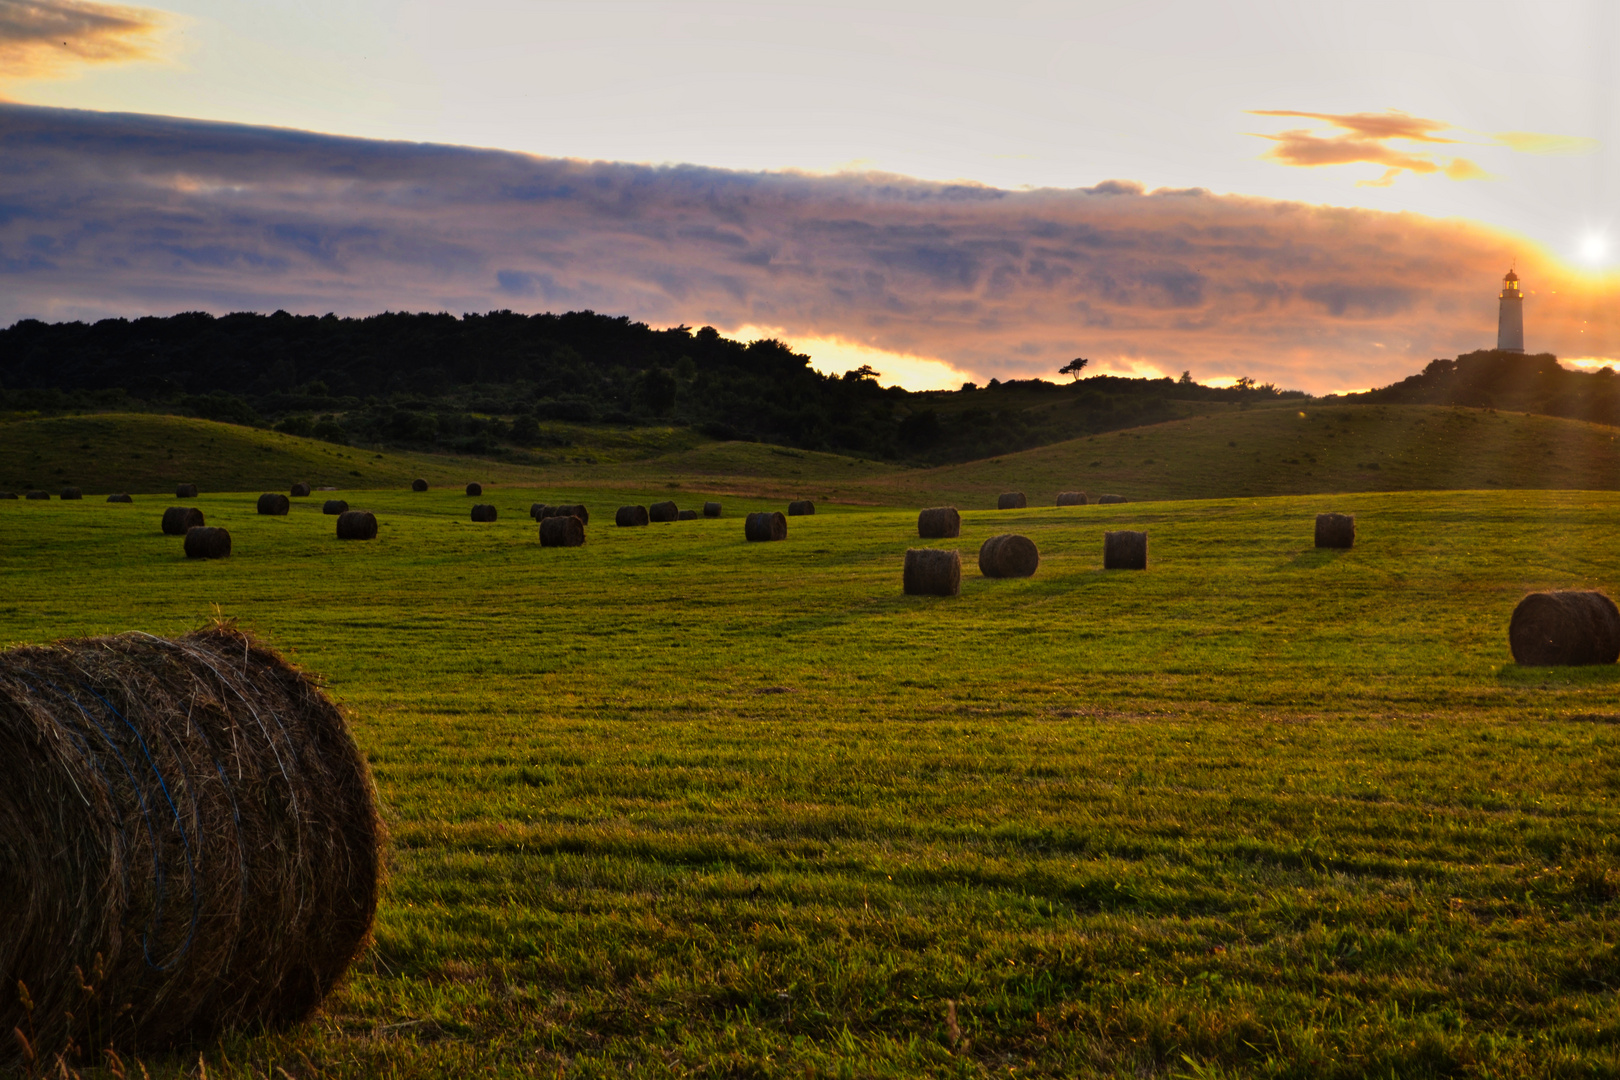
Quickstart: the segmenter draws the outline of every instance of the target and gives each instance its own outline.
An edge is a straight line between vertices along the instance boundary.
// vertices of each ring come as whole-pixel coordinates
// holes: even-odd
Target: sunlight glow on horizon
[[[976,376],[935,358],[892,352],[838,338],[795,335],[779,328],[745,325],[720,331],[726,336],[744,342],[762,339],[775,339],[783,342],[796,352],[809,354],[812,368],[825,375],[838,376],[867,364],[880,373],[878,381],[883,386],[900,386],[909,391],[938,390],[958,390],[965,382],[979,382]]]

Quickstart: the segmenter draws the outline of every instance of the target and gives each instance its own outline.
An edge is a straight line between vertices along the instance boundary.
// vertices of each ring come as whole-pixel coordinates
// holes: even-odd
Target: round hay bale
[[[414,492],[426,492],[428,489],[428,483],[425,479],[417,478],[412,481],[410,489]]]
[[[70,486],[63,489],[60,494],[61,500],[82,500],[83,496],[80,488]]]
[[[997,578],[1029,577],[1035,573],[1039,563],[1039,554],[1036,545],[1027,537],[1016,534],[1001,534],[988,538],[981,546],[978,557],[979,568],[983,576]]]
[[[704,517],[709,518],[719,518],[722,512],[722,508],[720,502],[706,501],[703,505],[702,512]]]
[[[465,494],[470,497],[481,496],[483,492],[482,485],[477,482],[471,482],[466,485]]]
[[[683,521],[695,520],[700,516],[696,510],[687,509],[679,511],[678,520]]]
[[[589,514],[587,508],[582,504],[576,504],[570,505],[564,504],[551,507],[551,516],[572,516],[578,518],[585,525],[589,525]]]
[[[187,530],[184,540],[184,552],[187,558],[213,559],[226,557],[231,554],[232,544],[229,532],[223,527],[196,526]]]
[[[167,535],[185,536],[191,528],[205,525],[204,515],[199,509],[188,507],[171,507],[165,510],[162,520],[162,532]]]
[[[1320,548],[1329,548],[1344,549],[1353,548],[1355,539],[1355,515],[1335,513],[1325,513],[1316,515],[1315,524],[1315,547]]]
[[[475,504],[471,511],[471,521],[476,522],[493,522],[497,520],[497,511],[495,506],[488,504]]]
[[[998,497],[997,510],[1018,509],[1027,508],[1027,499],[1024,493],[1020,492],[1001,493]]]
[[[17,500],[18,496],[15,492],[0,492],[0,500]]]
[[[961,579],[961,559],[959,550],[921,549],[912,548],[906,551],[903,572],[903,591],[907,595],[959,596]]]
[[[1128,502],[1127,498],[1119,495],[1111,494],[1103,494],[1097,500],[1098,504],[1122,504]]]
[[[382,836],[367,770],[339,712],[310,679],[260,643],[232,629],[213,628],[172,641],[139,633],[0,652],[0,849],[6,852],[4,930],[0,932],[1,1024],[28,1033],[38,1070],[75,1044],[84,1051],[159,1051],[228,1033],[283,1029],[307,1019],[364,949],[375,912]],[[9,1035],[0,1045],[0,1072],[22,1073],[21,1045]],[[33,1009],[20,1005],[18,984],[26,986]]]
[[[1104,569],[1146,570],[1147,566],[1148,540],[1146,531],[1117,530],[1105,532],[1104,557]]]
[[[960,535],[960,514],[955,507],[938,507],[923,510],[919,513],[917,529],[920,538],[954,538]]]
[[[749,513],[745,520],[745,536],[748,541],[755,542],[786,540],[787,535],[787,518],[779,511]]]
[[[546,504],[536,502],[531,504],[530,511],[531,520],[539,521],[551,515],[553,508]]]
[[[188,483],[182,483],[177,485],[176,494],[176,498],[193,498],[198,497],[199,493],[197,485]]]
[[[371,540],[376,538],[378,531],[378,524],[373,512],[359,510],[346,510],[338,515],[336,523],[336,537],[341,540]]]
[[[323,514],[328,515],[340,515],[349,511],[349,505],[346,500],[334,499],[324,501],[322,509]]]
[[[257,505],[257,512],[261,515],[284,516],[288,514],[290,509],[290,501],[288,496],[278,493],[264,493],[259,497]]]
[[[49,492],[39,490],[28,491],[25,495],[25,499],[30,500],[43,500],[47,501],[51,498]]]
[[[539,531],[540,543],[542,547],[576,547],[585,544],[585,523],[579,518],[572,515],[558,515],[545,518],[540,522]]]
[[[676,503],[672,501],[664,501],[652,504],[648,508],[649,519],[654,522],[672,522],[679,519],[679,509]]]
[[[311,486],[307,483],[300,482],[292,485],[290,494],[295,497],[308,497],[311,493]]]
[[[649,524],[649,515],[647,507],[638,505],[621,506],[617,511],[615,521],[616,525],[622,527],[645,526]]]
[[[1598,591],[1549,591],[1529,594],[1517,605],[1510,620],[1509,641],[1514,660],[1519,664],[1536,666],[1610,664],[1620,657],[1620,611],[1609,597]]]
[[[1055,503],[1058,507],[1087,505],[1087,496],[1085,492],[1076,491],[1060,492]]]
[[[796,500],[789,503],[788,516],[812,516],[816,512],[814,504],[811,500]]]
[[[108,496],[106,501],[110,503],[132,503],[132,497],[126,493],[117,493]]]

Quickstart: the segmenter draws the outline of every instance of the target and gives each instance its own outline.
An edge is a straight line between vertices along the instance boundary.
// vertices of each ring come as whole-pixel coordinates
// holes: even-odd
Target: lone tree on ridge
[[[1059,374],[1069,374],[1074,381],[1078,381],[1081,371],[1090,361],[1085,358],[1075,358],[1059,369]]]

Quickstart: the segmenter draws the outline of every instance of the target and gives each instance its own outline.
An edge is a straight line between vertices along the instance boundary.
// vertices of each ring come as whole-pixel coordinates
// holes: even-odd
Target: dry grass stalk
[[[978,556],[978,562],[981,573],[984,577],[999,578],[1029,577],[1035,573],[1039,565],[1039,554],[1036,545],[1027,537],[1016,534],[1000,534],[989,538],[981,546]]]
[[[1620,613],[1613,601],[1600,591],[1570,591],[1534,592],[1519,602],[1512,615],[1509,628],[1510,649],[1517,664],[1536,666],[1610,664],[1620,658]]]
[[[903,592],[908,595],[956,596],[960,594],[961,560],[959,550],[921,549],[912,548],[906,551],[903,569]]]

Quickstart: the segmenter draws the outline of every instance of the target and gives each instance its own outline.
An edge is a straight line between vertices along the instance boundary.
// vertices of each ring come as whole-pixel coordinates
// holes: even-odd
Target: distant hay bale
[[[589,525],[589,512],[584,504],[564,504],[553,508],[557,516],[572,516],[580,519],[582,524]]]
[[[1036,545],[1027,537],[1016,534],[1001,534],[988,538],[981,546],[978,556],[978,562],[981,573],[984,577],[999,578],[1029,577],[1035,573],[1039,564],[1039,554]]]
[[[30,500],[43,500],[48,501],[51,497],[48,492],[40,490],[32,490],[25,493],[25,499]]]
[[[171,507],[165,510],[162,519],[162,530],[163,534],[184,536],[191,528],[203,526],[205,522],[204,516],[199,509],[188,507]]]
[[[311,493],[311,486],[307,483],[300,482],[292,485],[290,494],[295,497],[308,497]]]
[[[0,996],[0,1073],[57,1076],[46,1064],[75,1044],[86,1052],[160,1052],[227,1033],[285,1029],[308,1018],[366,946],[378,899],[381,834],[367,769],[339,711],[310,679],[262,644],[234,630],[215,628],[174,640],[135,634],[16,649],[0,654],[0,789],[6,793],[0,833],[6,864],[6,930],[0,946],[8,992]],[[14,1029],[27,1033],[35,1063],[26,1067]],[[20,1003],[19,983],[26,987],[31,1009]]]
[[[699,516],[697,510],[688,509],[679,511],[678,520],[681,521],[696,520]]]
[[[341,540],[371,540],[376,538],[378,531],[378,524],[373,512],[359,510],[346,510],[337,516],[336,527],[336,537]]]
[[[196,484],[185,483],[177,484],[176,495],[177,498],[194,498],[198,496],[199,492]]]
[[[960,515],[955,507],[938,507],[922,510],[919,514],[917,527],[919,538],[954,538],[960,535]]]
[[[672,501],[664,501],[651,504],[648,508],[649,519],[653,522],[672,522],[679,519],[679,509],[676,503]]]
[[[906,595],[955,596],[960,594],[961,560],[959,550],[921,549],[912,548],[906,551],[903,569],[903,590]]]
[[[1097,503],[1101,505],[1112,504],[1122,504],[1128,502],[1127,498],[1123,496],[1111,494],[1104,494],[1097,499]]]
[[[757,542],[785,540],[787,536],[787,518],[779,511],[749,513],[745,520],[745,538],[751,542]]]
[[[264,493],[259,497],[257,505],[257,512],[261,515],[286,516],[289,512],[290,502],[288,496],[278,493]]]
[[[324,501],[322,509],[323,514],[328,515],[340,515],[349,511],[349,505],[346,500],[334,499]]]
[[[1085,492],[1078,491],[1060,492],[1055,503],[1058,507],[1087,505],[1087,496]]]
[[[420,478],[412,480],[411,487],[412,492],[426,492],[429,486],[427,480]]]
[[[796,500],[789,503],[788,516],[809,516],[814,515],[816,511],[814,503],[810,500]]]
[[[59,496],[63,500],[82,500],[83,497],[81,489],[72,486],[63,488]]]
[[[551,515],[553,508],[546,504],[536,502],[531,504],[530,511],[531,520],[539,521]]]
[[[647,507],[639,505],[621,506],[617,511],[615,521],[616,525],[622,527],[645,526],[649,524],[649,515]]]
[[[1027,498],[1023,492],[1010,492],[999,494],[997,504],[997,510],[1018,509],[1027,508]]]
[[[471,511],[471,521],[485,523],[497,521],[497,511],[495,506],[488,504],[475,504]]]
[[[187,558],[210,559],[227,557],[231,554],[232,546],[230,533],[223,527],[196,526],[187,530],[184,541],[184,552]]]
[[[1519,664],[1536,666],[1610,664],[1620,658],[1620,612],[1613,601],[1599,591],[1571,591],[1534,592],[1519,602],[1512,615],[1509,628],[1509,643],[1514,660]]]
[[[1315,524],[1315,547],[1347,549],[1354,547],[1355,537],[1355,515],[1335,513],[1324,513],[1316,515]]]
[[[719,518],[722,512],[722,508],[720,502],[706,501],[703,505],[702,515],[707,518]]]
[[[0,500],[17,500],[18,498],[17,494],[13,492],[0,492]]]
[[[465,494],[470,497],[481,496],[483,492],[482,485],[477,482],[469,482],[465,488]]]
[[[558,515],[545,518],[539,524],[539,539],[542,547],[575,547],[583,545],[586,539],[585,526],[581,519],[572,515]]]
[[[1148,537],[1145,531],[1120,530],[1105,532],[1104,557],[1104,569],[1146,570],[1147,566],[1148,548]]]
[[[117,493],[108,496],[106,501],[110,503],[132,503],[132,497],[126,493]]]

